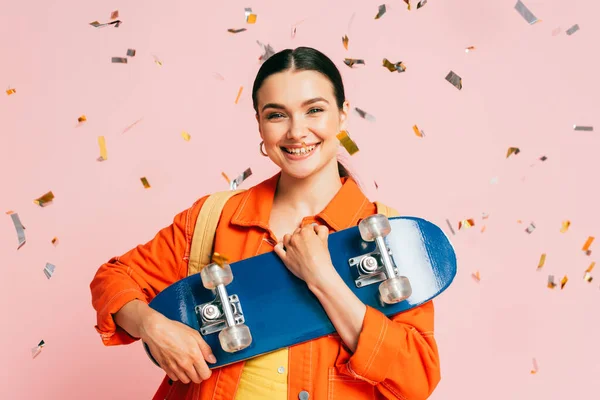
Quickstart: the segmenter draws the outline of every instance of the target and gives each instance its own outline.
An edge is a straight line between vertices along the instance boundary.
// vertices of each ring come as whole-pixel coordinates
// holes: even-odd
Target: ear
[[[340,126],[340,130],[347,130],[347,121],[349,114],[350,110],[350,106],[349,101],[346,100],[343,104],[342,110],[340,110],[340,121],[339,119]]]

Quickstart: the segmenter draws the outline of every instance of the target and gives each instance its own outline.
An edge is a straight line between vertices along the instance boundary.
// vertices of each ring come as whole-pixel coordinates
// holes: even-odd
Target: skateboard
[[[209,264],[198,273],[173,283],[155,296],[148,305],[168,318],[185,324],[200,332],[201,336],[211,348],[218,362],[208,366],[212,369],[248,359],[334,333],[335,328],[320,303],[303,281],[293,275],[273,251],[232,263]],[[387,217],[381,213],[364,218],[357,226],[332,233],[328,236],[328,245],[334,267],[345,282],[362,302],[380,311],[389,317],[421,305],[435,298],[450,286],[457,272],[456,257],[453,247],[447,236],[438,226],[420,218],[410,217]],[[149,358],[158,365],[145,342],[144,347]]]

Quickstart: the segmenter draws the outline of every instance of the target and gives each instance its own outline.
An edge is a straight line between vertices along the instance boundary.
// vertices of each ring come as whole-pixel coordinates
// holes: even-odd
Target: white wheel
[[[380,284],[379,289],[381,300],[385,303],[390,304],[394,304],[402,301],[408,298],[412,293],[412,289],[409,281],[407,277],[401,276],[397,276],[390,279],[384,281]]]
[[[229,264],[224,263],[222,268],[217,263],[213,263],[208,265],[201,270],[201,276],[202,282],[205,288],[210,289],[215,289],[218,285],[222,284],[226,287],[233,279],[233,275]]]
[[[359,224],[359,228],[360,234],[363,240],[369,242],[373,242],[377,236],[385,237],[390,233],[391,229],[388,218],[382,214],[375,214],[368,217],[362,220]]]
[[[218,335],[221,346],[223,350],[230,353],[234,353],[247,347],[252,343],[252,337],[249,328],[244,324],[239,324],[237,325],[231,326],[224,329]]]

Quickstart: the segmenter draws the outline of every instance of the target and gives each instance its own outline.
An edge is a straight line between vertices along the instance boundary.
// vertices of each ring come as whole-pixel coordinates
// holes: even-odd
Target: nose
[[[287,138],[291,140],[299,141],[304,138],[308,137],[308,130],[304,120],[297,118],[293,118],[290,127],[287,134]]]

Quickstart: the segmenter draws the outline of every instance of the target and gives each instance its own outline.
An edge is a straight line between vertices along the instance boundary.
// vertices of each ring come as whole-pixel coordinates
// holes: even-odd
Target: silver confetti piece
[[[417,9],[421,8],[422,7],[427,3],[427,0],[421,0],[417,5]]]
[[[455,232],[450,221],[448,220],[450,219],[446,219],[446,221],[450,230],[453,235],[455,235]]]
[[[265,45],[261,43],[261,42],[257,40],[257,42],[264,50],[264,54],[262,54],[259,58],[260,61],[264,62],[270,58],[271,56],[275,54],[275,52],[273,48],[269,44]]]
[[[580,29],[578,24],[576,24],[574,25],[566,31],[566,34],[570,36],[571,35],[578,31]]]
[[[344,61],[344,63],[350,67],[353,67],[353,65],[358,64],[366,65],[364,60],[362,59],[355,59],[345,58]]]
[[[536,228],[534,223],[532,222],[526,229],[525,231],[529,234],[531,234],[535,229]]]
[[[458,89],[461,90],[462,88],[462,81],[461,77],[456,74],[452,71],[450,71],[446,77],[445,78],[445,79]]]
[[[584,126],[574,125],[574,130],[577,131],[593,131],[593,126]]]
[[[367,112],[356,107],[354,109],[359,116],[364,119],[368,120],[372,122],[375,122],[375,117],[367,113]]]
[[[239,175],[238,177],[231,181],[230,186],[230,190],[236,190],[240,184],[253,174],[252,173],[251,168],[247,168],[244,172]]]
[[[24,233],[25,228],[22,224],[19,217],[17,213],[12,213],[11,216],[12,219],[18,236],[18,246],[17,250],[21,248],[26,242],[25,231]]]
[[[521,0],[518,0],[515,6],[515,8],[519,13],[530,25],[536,23],[538,20],[532,12],[523,4]]]
[[[136,53],[136,50],[134,49],[128,49],[127,52],[127,56],[130,57],[134,57]]]
[[[121,57],[112,57],[111,62],[114,63],[122,63],[127,64],[127,58]]]
[[[375,19],[378,19],[383,16],[386,12],[386,5],[384,4],[380,5],[379,4],[378,13],[375,17]]]
[[[44,273],[48,279],[50,279],[55,270],[55,266],[49,263],[46,263],[46,265],[44,269]]]

